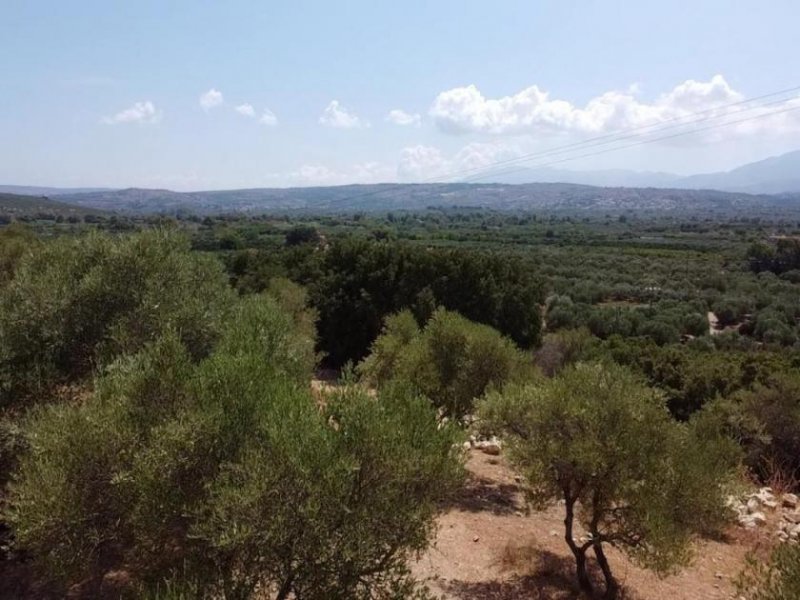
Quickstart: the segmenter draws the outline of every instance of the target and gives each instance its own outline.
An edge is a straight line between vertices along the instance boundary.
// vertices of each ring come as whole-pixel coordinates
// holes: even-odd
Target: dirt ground
[[[574,584],[572,557],[563,539],[563,508],[555,505],[544,511],[527,514],[518,484],[502,456],[494,457],[472,449],[468,459],[469,481],[463,492],[440,518],[435,544],[414,564],[413,573],[426,581],[433,592],[447,599],[480,600],[535,599],[560,600],[581,598]],[[747,552],[768,546],[763,533],[751,533],[732,526],[721,541],[703,540],[697,542],[695,561],[680,573],[662,579],[634,565],[622,555],[612,549],[609,558],[613,569],[624,589],[623,597],[633,600],[707,600],[736,598],[733,580],[742,570]]]

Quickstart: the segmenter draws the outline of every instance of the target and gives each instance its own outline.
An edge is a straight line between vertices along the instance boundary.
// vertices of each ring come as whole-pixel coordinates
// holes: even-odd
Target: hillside
[[[663,212],[684,211],[694,212],[771,211],[779,207],[790,209],[800,207],[796,201],[767,196],[712,191],[646,188],[596,187],[575,184],[541,183],[519,185],[445,183],[441,184],[384,184],[297,188],[274,188],[189,192],[184,193],[167,190],[132,189],[63,195],[58,200],[82,207],[137,214],[189,212],[197,214],[210,214],[230,212],[257,213],[280,212],[305,212],[326,213],[359,211],[368,212],[407,210],[423,210],[427,208],[489,208],[506,211],[523,210],[541,210],[555,212],[607,212],[616,213],[630,210]]]
[[[52,200],[46,197],[33,196],[4,193],[0,193],[0,214],[16,217],[23,216],[34,216],[41,214],[64,217],[75,216],[83,216],[87,214],[99,214],[104,211],[90,207],[86,207]]]
[[[730,171],[685,177],[676,184],[680,187],[728,190],[755,193],[777,193],[796,192],[800,191],[800,150],[752,163],[747,164]]]

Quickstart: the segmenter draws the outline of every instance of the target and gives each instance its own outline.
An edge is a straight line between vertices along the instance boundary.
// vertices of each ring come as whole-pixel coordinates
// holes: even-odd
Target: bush
[[[564,330],[546,335],[541,346],[535,356],[537,366],[548,376],[553,376],[563,368],[584,358],[595,344],[596,340],[586,327],[572,330]]]
[[[190,253],[188,243],[182,236],[167,230],[155,230],[123,237],[94,234],[78,239],[59,239],[42,245],[21,257],[13,279],[0,293],[0,407],[29,398],[45,399],[56,385],[79,382],[121,354],[135,352],[170,328],[176,331],[192,355],[198,357],[208,354],[218,333],[220,320],[232,302],[233,296],[220,265],[212,258]]]
[[[501,393],[490,393],[478,410],[487,425],[508,435],[511,461],[529,481],[529,499],[538,507],[559,498],[565,502],[565,539],[576,560],[576,573],[581,588],[591,595],[593,591],[586,567],[587,553],[591,548],[605,577],[606,598],[615,598],[618,587],[605,555],[606,543],[620,548],[642,564],[664,573],[687,560],[689,539],[694,532],[710,530],[719,525],[725,513],[723,483],[733,462],[732,444],[711,430],[677,423],[671,419],[661,396],[621,367],[596,365],[576,365],[539,385],[514,386]],[[574,526],[577,517],[589,535],[588,541],[578,541]]]
[[[404,312],[389,318],[383,332],[372,346],[372,353],[358,366],[358,371],[370,383],[381,385],[393,380],[409,382],[448,416],[460,417],[471,411],[474,400],[491,388],[500,388],[510,381],[521,380],[535,373],[531,358],[490,327],[471,322],[456,313],[438,309],[422,330],[418,329],[410,312]]]
[[[716,419],[743,448],[745,452],[747,466],[763,481],[781,480],[787,482],[800,482],[800,377],[795,373],[781,373],[771,377],[766,384],[758,383],[751,390],[742,390],[725,399],[718,399],[706,408],[706,418]]]
[[[794,545],[781,545],[774,550],[770,558],[766,563],[751,558],[748,567],[737,582],[742,597],[748,600],[793,600],[800,597],[800,546]]]
[[[13,277],[17,267],[22,257],[26,252],[34,250],[38,246],[39,242],[34,233],[26,227],[16,224],[3,228],[0,232],[0,286],[6,285]]]
[[[250,598],[266,593],[275,598],[406,598],[421,593],[408,571],[408,556],[427,547],[440,501],[461,481],[456,431],[448,427],[439,428],[430,404],[398,387],[376,399],[352,388],[318,408],[308,387],[311,341],[294,327],[292,320],[271,298],[251,297],[237,305],[213,354],[198,362],[172,330],[133,356],[119,358],[96,383],[95,392],[81,404],[37,407],[28,426],[31,451],[25,454],[10,492],[7,516],[16,533],[18,548],[29,551],[44,574],[68,584],[121,568],[130,572],[142,595],[159,590],[191,590],[194,597]]]

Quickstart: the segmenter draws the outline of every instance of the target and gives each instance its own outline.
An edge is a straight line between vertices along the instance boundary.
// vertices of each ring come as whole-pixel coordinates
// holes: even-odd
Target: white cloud
[[[419,127],[421,123],[421,117],[418,113],[410,114],[401,109],[393,109],[386,115],[386,120],[397,125],[404,126],[415,126]]]
[[[270,109],[266,108],[258,119],[258,123],[271,127],[277,125],[278,120],[275,114]],[[256,110],[250,103],[245,103],[235,107],[234,110],[241,115],[250,118],[254,118],[256,115]]]
[[[328,127],[348,129],[357,128],[365,128],[370,126],[369,122],[363,120],[340,104],[337,100],[332,100],[323,112],[319,119],[320,124]]]
[[[418,181],[435,178],[447,179],[456,174],[466,177],[499,161],[507,160],[518,156],[523,152],[515,146],[497,143],[481,143],[475,142],[466,145],[453,156],[447,157],[436,147],[421,145],[403,148],[397,170],[398,179],[402,181]]]
[[[213,88],[200,95],[199,99],[199,103],[202,108],[207,111],[220,105],[224,102],[223,94],[219,91]]]
[[[266,180],[267,184],[299,187],[310,186],[343,185],[357,183],[374,183],[391,182],[396,179],[396,168],[377,162],[364,162],[341,168],[331,168],[327,166],[318,164],[306,164],[291,172],[267,174]]]
[[[722,75],[716,75],[708,81],[687,80],[650,102],[640,101],[638,86],[632,86],[624,91],[610,91],[593,98],[582,109],[563,99],[552,99],[549,93],[534,85],[514,95],[494,99],[484,97],[475,85],[456,88],[440,93],[431,105],[430,114],[441,131],[454,134],[477,133],[500,135],[539,134],[547,133],[592,134],[644,126],[681,118],[703,111],[711,111],[710,116],[731,112],[730,121],[757,115],[759,111],[750,111],[738,117],[733,116],[746,107],[727,109],[721,107],[744,100],[743,94],[732,88]],[[794,129],[800,129],[800,115],[773,116],[716,130],[713,137],[760,132],[782,133],[790,123]],[[774,105],[762,110],[766,112],[782,108]],[[800,102],[800,97],[786,102],[787,108],[793,102]]]
[[[243,116],[250,117],[255,117],[255,110],[252,105],[248,103],[244,103],[235,107],[235,111]]]
[[[140,124],[152,124],[157,123],[161,120],[162,114],[151,101],[137,102],[130,107],[123,110],[112,116],[103,117],[102,122],[106,124],[139,123]]]
[[[262,115],[259,119],[259,123],[268,126],[274,126],[278,124],[278,120],[275,114],[269,109],[265,108]]]

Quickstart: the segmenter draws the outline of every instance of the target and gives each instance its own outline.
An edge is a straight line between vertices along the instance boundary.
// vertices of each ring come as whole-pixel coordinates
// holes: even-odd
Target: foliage
[[[750,559],[747,568],[737,583],[742,597],[748,600],[793,600],[800,597],[800,546],[784,544],[776,548],[767,562]]]
[[[592,586],[586,571],[586,553],[592,548],[605,577],[607,598],[615,597],[618,588],[603,551],[606,543],[619,547],[641,563],[663,574],[688,560],[688,546],[692,533],[714,529],[725,515],[723,483],[735,455],[728,441],[711,430],[678,423],[671,419],[660,394],[641,383],[634,375],[617,365],[583,364],[566,369],[558,376],[539,384],[513,387],[499,393],[490,393],[478,411],[489,426],[503,431],[508,436],[511,460],[529,482],[531,502],[539,506],[559,498],[565,502],[565,539],[575,557],[579,584],[590,593]],[[580,537],[573,528],[576,515],[587,532],[588,541],[576,541]]]
[[[553,333],[548,333],[544,338],[541,346],[537,351],[535,357],[536,363],[546,376],[552,376],[565,367],[586,358],[591,352],[597,341],[585,327],[572,330],[563,330]]]
[[[31,230],[19,224],[14,224],[4,228],[0,232],[0,286],[6,285],[13,277],[17,267],[23,255],[27,252],[34,249],[39,244],[39,240]]]
[[[796,372],[775,375],[765,383],[758,383],[751,389],[739,391],[728,398],[718,399],[707,407],[705,418],[714,419],[744,447],[747,467],[765,482],[779,475],[789,481],[800,481],[800,376]]]
[[[289,230],[286,234],[285,239],[286,245],[291,246],[302,244],[317,244],[320,240],[320,235],[315,227],[304,225],[298,225]]]
[[[332,366],[340,366],[349,360],[359,361],[366,355],[388,315],[409,308],[424,322],[438,306],[457,311],[468,318],[494,327],[525,348],[538,344],[540,331],[539,305],[543,298],[541,284],[531,263],[510,255],[464,249],[426,248],[399,242],[351,238],[333,240],[324,251],[318,251],[309,245],[301,245],[276,252],[262,252],[256,255],[240,255],[234,262],[236,281],[249,290],[266,287],[257,274],[270,278],[283,271],[293,280],[307,287],[311,305],[318,311],[319,346]]]
[[[43,398],[57,385],[78,382],[120,354],[134,352],[169,328],[176,330],[192,355],[198,357],[209,352],[218,333],[219,322],[233,299],[219,264],[212,258],[190,253],[187,241],[180,234],[167,230],[153,230],[129,236],[113,238],[107,235],[93,234],[80,238],[61,238],[37,247],[20,258],[14,279],[0,293],[0,390],[3,406],[27,397]]]
[[[471,411],[475,399],[483,395],[488,389],[501,388],[510,381],[517,381],[533,375],[532,357],[521,351],[509,340],[487,326],[471,322],[458,314],[438,309],[422,330],[417,327],[411,312],[405,311],[388,318],[383,332],[372,345],[372,352],[358,367],[359,372],[371,383],[381,385],[393,380],[407,381],[450,417],[460,417]]]
[[[24,455],[16,481],[12,484],[7,516],[15,530],[18,546],[30,552],[45,573],[67,584],[119,568],[129,570],[146,590],[194,590],[197,597],[249,598],[266,593],[275,598],[405,598],[420,593],[406,566],[409,555],[427,547],[439,501],[460,481],[456,431],[438,426],[428,401],[401,391],[374,399],[355,389],[347,390],[320,409],[308,391],[311,342],[271,297],[251,296],[237,304],[212,355],[197,362],[173,329],[134,355],[119,358],[96,383],[95,392],[80,405],[50,405],[37,408],[27,424],[32,450]]]

